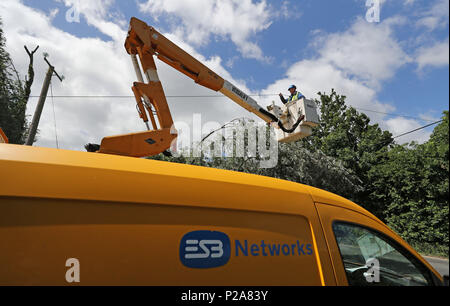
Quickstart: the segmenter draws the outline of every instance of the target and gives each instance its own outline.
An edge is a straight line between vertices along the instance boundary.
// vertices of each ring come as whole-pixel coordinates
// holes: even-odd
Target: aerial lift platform
[[[167,151],[177,136],[172,117],[161,82],[158,75],[154,58],[155,57],[192,79],[198,84],[215,91],[223,94],[248,111],[253,113],[276,129],[277,138],[279,142],[292,142],[311,135],[313,127],[319,124],[316,102],[304,98],[290,102],[280,107],[273,104],[266,109],[261,106],[249,95],[228,81],[221,77],[146,23],[136,18],[132,18],[126,40],[125,47],[131,58],[138,82],[133,83],[132,88],[136,101],[139,114],[146,125],[148,131],[105,137],[103,138],[100,145],[86,144],[86,150],[103,153],[139,157],[156,155]]]

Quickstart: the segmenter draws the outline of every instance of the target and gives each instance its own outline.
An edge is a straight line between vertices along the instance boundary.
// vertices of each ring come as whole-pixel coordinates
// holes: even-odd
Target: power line
[[[57,95],[53,98],[89,98],[87,99],[96,98],[120,98],[124,99],[131,98],[135,97],[131,95]],[[392,116],[396,116],[424,121],[427,122],[432,122],[432,120],[426,119],[421,118],[408,115],[393,113],[382,112],[378,111],[361,108],[350,106],[357,110],[358,110],[386,115]],[[166,98],[227,98],[226,96],[220,95],[167,95]],[[248,95],[254,97],[258,97],[279,96],[276,94],[262,94],[258,95]],[[39,96],[30,96],[30,98],[35,98]]]
[[[57,95],[53,97],[60,98],[134,98],[134,96],[132,95]],[[222,95],[166,95],[167,98],[227,98],[226,96]],[[275,96],[279,96],[275,94],[260,94],[258,95],[247,95],[250,96],[254,97]],[[31,98],[35,98],[40,96],[30,96]]]
[[[418,119],[424,121],[432,122],[434,120],[424,119],[417,117],[406,115],[399,114],[393,113],[389,113],[372,110],[368,110],[368,109],[354,107],[352,106],[354,108],[358,110],[360,110],[370,112],[387,115],[403,117],[408,118],[414,119]]]
[[[443,121],[444,120],[440,120],[435,122],[434,122],[430,124],[417,128],[413,130],[394,137],[393,138],[393,139],[401,137],[406,135],[417,131],[425,128],[439,123]]]

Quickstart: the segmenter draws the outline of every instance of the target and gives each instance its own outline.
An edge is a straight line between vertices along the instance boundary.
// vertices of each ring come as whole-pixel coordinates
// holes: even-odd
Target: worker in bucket
[[[281,100],[283,104],[285,104],[289,102],[298,100],[305,97],[304,95],[296,90],[296,86],[295,85],[291,85],[288,89],[288,90],[290,93],[290,95],[287,100],[284,97],[281,93],[279,95]]]

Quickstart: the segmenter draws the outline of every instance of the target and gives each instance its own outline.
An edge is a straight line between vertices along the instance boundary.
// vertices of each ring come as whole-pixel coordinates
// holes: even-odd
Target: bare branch
[[[25,101],[27,102],[31,93],[31,87],[34,80],[33,58],[35,52],[38,50],[39,46],[39,44],[31,53],[25,45],[24,47],[29,57],[28,77],[26,79],[24,91],[25,91]]]
[[[39,45],[31,52],[30,53],[27,47],[28,46],[24,46],[25,49],[27,53],[30,57],[32,57],[39,47]]]

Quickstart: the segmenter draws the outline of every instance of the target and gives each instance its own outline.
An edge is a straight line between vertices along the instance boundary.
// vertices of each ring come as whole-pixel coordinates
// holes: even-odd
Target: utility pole
[[[54,66],[51,65],[47,59],[48,54],[44,53],[44,59],[49,66],[43,85],[41,92],[35,112],[33,118],[31,125],[30,130],[26,143],[26,145],[32,146],[35,138],[41,115],[47,95],[52,76],[55,74],[59,79],[62,83],[64,77],[59,76],[55,70]]]

